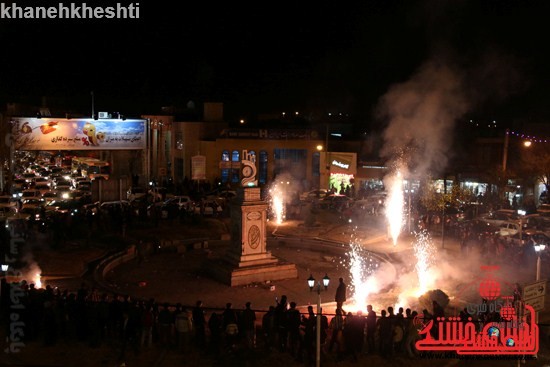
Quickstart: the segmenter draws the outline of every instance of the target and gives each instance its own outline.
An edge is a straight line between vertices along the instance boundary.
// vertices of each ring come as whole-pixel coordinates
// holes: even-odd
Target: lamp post
[[[322,315],[321,308],[321,282],[315,280],[311,274],[307,281],[311,292],[315,288],[318,296],[317,299],[317,305],[316,328],[316,367],[320,367],[320,352],[321,348],[320,344],[321,328],[321,319]],[[330,279],[326,273],[322,280],[322,284],[325,290],[327,290],[329,285]]]
[[[523,243],[523,219],[526,214],[526,212],[527,211],[519,209],[521,210],[517,210],[517,212],[519,219],[519,226],[520,224],[519,231],[519,236],[520,244]],[[539,258],[540,260],[540,255]],[[537,280],[539,280],[538,278]]]
[[[536,276],[536,281],[540,281],[541,271],[541,255],[542,253],[545,249],[546,245],[544,244],[539,244],[535,243],[534,246],[535,251],[537,255]],[[535,322],[538,323],[539,319],[539,315],[538,311],[536,311],[535,316]]]
[[[412,198],[411,197],[414,192],[415,191],[411,188],[411,184],[410,181],[407,183],[408,189],[405,190],[408,196],[408,211],[407,209],[408,217],[408,230],[409,234],[412,233],[412,228],[411,230],[412,224],[411,201]]]
[[[2,278],[7,278],[7,273],[10,265],[3,263],[1,265],[1,272],[0,274]]]
[[[321,189],[321,183],[322,173],[321,164],[322,166],[321,159],[321,151],[322,153],[325,147],[321,144],[316,145],[316,149],[319,155],[319,180],[316,184],[316,188],[319,189]]]
[[[541,254],[545,249],[545,244],[535,244],[534,247],[535,251],[537,255],[536,277],[536,281],[539,281],[540,279],[541,267]]]

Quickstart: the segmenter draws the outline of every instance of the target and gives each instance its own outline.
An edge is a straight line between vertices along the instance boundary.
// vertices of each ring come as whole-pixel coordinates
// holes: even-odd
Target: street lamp
[[[545,249],[546,245],[544,244],[539,244],[535,243],[534,246],[535,251],[537,255],[536,276],[536,281],[540,281],[541,265],[541,255],[542,253]],[[538,323],[539,319],[539,315],[538,310],[535,314],[535,322]]]
[[[536,277],[536,281],[539,281],[540,279],[541,267],[541,254],[545,249],[546,245],[544,244],[535,244],[534,247],[535,251],[537,255],[537,260]]]
[[[517,212],[519,219],[519,226],[520,224],[519,231],[519,237],[520,243],[523,243],[523,219],[526,214],[526,211],[524,210],[519,209]]]
[[[314,291],[313,290],[315,286],[318,295],[317,300],[317,306],[316,329],[316,367],[320,367],[320,352],[321,320],[321,290],[322,290],[321,286],[321,282],[315,280],[311,274],[307,280],[310,291]],[[322,283],[325,291],[327,290],[329,285],[330,279],[326,273],[322,279]]]
[[[3,272],[7,272],[9,267],[9,265],[7,264],[1,264],[1,271]]]

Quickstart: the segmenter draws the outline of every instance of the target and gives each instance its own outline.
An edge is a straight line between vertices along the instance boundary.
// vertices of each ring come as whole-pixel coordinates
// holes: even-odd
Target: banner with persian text
[[[43,118],[13,118],[12,123],[12,133],[15,150],[113,150],[146,149],[146,129],[147,119],[128,119],[124,120],[116,119],[65,119]]]

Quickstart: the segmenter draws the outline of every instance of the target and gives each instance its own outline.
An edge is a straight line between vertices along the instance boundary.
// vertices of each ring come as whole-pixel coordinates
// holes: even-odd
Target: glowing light
[[[430,288],[434,283],[435,277],[431,274],[430,270],[434,262],[434,255],[435,249],[428,232],[425,230],[415,234],[416,238],[414,245],[414,251],[417,262],[415,268],[418,278],[418,289],[416,292],[416,296],[420,296],[430,289]]]
[[[387,201],[386,199],[386,216],[389,227],[389,231],[393,241],[394,247],[396,244],[403,225],[404,217],[403,211],[404,207],[403,180],[400,172],[398,170],[396,174],[390,181],[390,188]]]
[[[273,187],[269,190],[271,199],[271,208],[272,214],[277,224],[282,224],[285,218],[285,204],[284,206],[285,199],[284,190],[282,189],[283,181],[279,184],[275,183]]]
[[[284,214],[284,207],[283,200],[282,196],[276,196],[272,198],[272,208],[273,208],[277,224],[281,224],[283,222]]]
[[[36,273],[32,278],[36,288],[38,289],[43,287],[43,285],[41,279],[41,275],[40,273]]]
[[[350,288],[353,300],[353,306],[346,303],[346,310],[350,309],[350,307],[357,311],[357,310],[366,311],[366,306],[368,303],[368,298],[370,294],[377,293],[381,288],[379,283],[373,273],[378,267],[378,262],[373,261],[371,256],[365,256],[364,251],[360,245],[355,243],[350,243],[350,251],[348,252],[349,264],[349,268],[351,279],[351,286]]]

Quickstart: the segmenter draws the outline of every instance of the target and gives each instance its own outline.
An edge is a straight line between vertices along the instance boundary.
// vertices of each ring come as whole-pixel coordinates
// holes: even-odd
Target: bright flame
[[[413,246],[416,262],[414,269],[413,279],[408,282],[404,281],[401,288],[402,290],[398,297],[396,307],[406,307],[417,300],[421,296],[434,287],[437,279],[436,270],[433,266],[435,264],[436,250],[429,234],[425,229],[420,232],[415,234],[416,239]],[[405,276],[401,278],[407,278]]]
[[[275,196],[277,197],[273,197],[273,209],[275,213],[276,223],[278,224],[282,224],[284,216],[284,209],[283,198],[280,196]]]
[[[416,240],[414,244],[414,251],[417,261],[415,268],[417,273],[419,285],[416,295],[419,296],[429,290],[430,286],[434,284],[434,277],[430,270],[434,262],[434,247],[428,232],[424,230],[416,234]]]
[[[277,224],[282,224],[284,220],[285,216],[285,212],[284,199],[285,196],[281,186],[285,184],[282,181],[279,186],[276,182],[270,190],[271,204],[271,209],[274,216]]]
[[[354,243],[350,243],[349,264],[351,278],[351,282],[354,304],[353,309],[365,312],[368,301],[368,296],[373,293],[377,293],[381,287],[373,273],[378,267],[378,263],[374,261],[370,256],[363,256],[361,245]],[[346,310],[350,309],[350,305],[346,304]]]
[[[41,279],[41,275],[42,274],[38,273],[33,276],[33,281],[35,285],[35,288],[40,289],[38,288],[42,288],[43,285]]]
[[[396,245],[403,223],[404,218],[403,211],[404,207],[403,184],[402,174],[397,170],[397,174],[391,179],[389,195],[386,204],[386,217],[388,221],[390,234],[392,238],[394,246]]]

